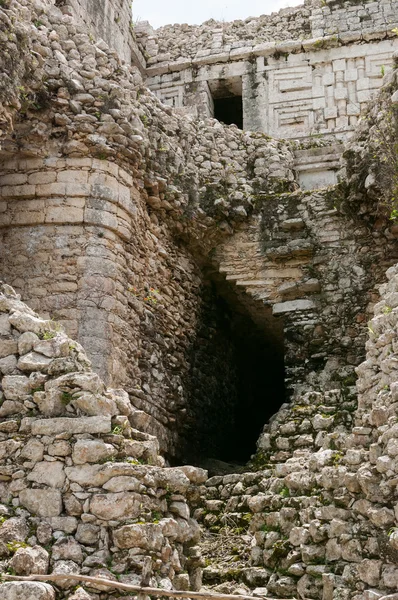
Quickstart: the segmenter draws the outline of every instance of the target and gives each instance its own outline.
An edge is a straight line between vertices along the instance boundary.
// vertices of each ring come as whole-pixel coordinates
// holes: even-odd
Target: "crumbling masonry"
[[[303,6],[240,22],[166,26],[154,32],[147,23],[131,24],[129,3],[124,0],[0,0],[0,279],[0,544],[1,598],[5,600],[108,600],[119,596],[103,584],[79,585],[79,574],[169,589],[233,592],[267,598],[341,600],[374,600],[398,592],[397,542],[397,358],[398,288],[396,215],[398,107],[398,7],[393,1],[307,1]],[[45,583],[7,580],[13,576],[64,574],[66,579]]]

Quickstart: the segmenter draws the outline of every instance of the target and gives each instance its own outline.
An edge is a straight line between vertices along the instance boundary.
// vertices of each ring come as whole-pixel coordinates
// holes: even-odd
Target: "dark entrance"
[[[181,435],[181,456],[179,462],[190,463],[206,466],[208,459],[244,465],[256,450],[256,443],[263,426],[285,401],[284,370],[283,322],[272,316],[271,309],[225,282],[213,279],[205,286],[201,321],[191,353],[191,369],[189,382],[190,398],[186,423]]]
[[[210,91],[212,98],[214,107],[213,114],[214,118],[227,125],[235,124],[241,129],[243,129],[243,110],[242,87],[242,77],[233,77],[228,79],[212,80],[208,82]]]
[[[243,129],[243,111],[242,96],[232,96],[230,97],[214,99],[214,117],[221,122],[227,125],[236,124],[239,129]]]

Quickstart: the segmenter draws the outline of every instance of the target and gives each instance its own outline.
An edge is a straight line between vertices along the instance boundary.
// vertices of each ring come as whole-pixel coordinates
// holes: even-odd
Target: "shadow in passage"
[[[213,277],[204,288],[202,312],[196,338],[191,350],[189,382],[190,400],[187,410],[187,418],[180,431],[180,455],[173,464],[190,463],[208,468],[212,471],[223,470],[223,464],[217,465],[218,461],[244,466],[256,449],[256,443],[264,425],[285,401],[284,371],[283,324],[281,319],[274,317],[270,308],[222,280]]]

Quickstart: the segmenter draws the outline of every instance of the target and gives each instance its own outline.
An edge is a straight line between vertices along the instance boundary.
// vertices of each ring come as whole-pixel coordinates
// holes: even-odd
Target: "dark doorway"
[[[235,124],[241,129],[243,129],[243,92],[242,77],[232,77],[227,79],[212,80],[208,81],[209,89],[213,103],[213,114],[214,118],[227,125]]]
[[[235,124],[239,129],[243,129],[243,111],[242,96],[230,96],[232,97],[214,99],[214,117],[221,122],[227,125]]]
[[[256,451],[256,443],[264,425],[285,401],[284,370],[283,322],[272,316],[272,310],[228,283],[213,279],[204,286],[201,320],[191,351],[189,380],[190,398],[185,425],[181,431],[180,462],[205,466],[208,459],[244,465]]]

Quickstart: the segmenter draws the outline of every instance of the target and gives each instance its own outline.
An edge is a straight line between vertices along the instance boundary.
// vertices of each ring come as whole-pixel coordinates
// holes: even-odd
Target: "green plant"
[[[73,400],[73,397],[71,393],[63,391],[61,394],[61,400],[62,404],[67,405]]]
[[[128,464],[138,465],[142,464],[140,465],[146,464],[144,460],[143,459],[139,459],[131,457],[127,457],[125,460],[125,462],[130,463]]]
[[[18,549],[23,548],[27,548],[28,546],[28,544],[14,540],[9,542],[6,545],[7,548],[10,553],[15,553]]]
[[[392,308],[389,306],[385,306],[382,311],[384,315],[385,314],[388,314],[392,312]]]
[[[122,435],[123,433],[123,428],[119,426],[114,426],[111,433],[115,435]]]
[[[333,466],[337,467],[340,464],[343,457],[344,456],[342,452],[338,451],[332,455],[332,458]]]
[[[157,304],[159,291],[157,289],[151,288],[150,288],[147,294],[144,298],[144,302],[153,305],[153,306]]]
[[[40,386],[35,387],[31,389],[31,393],[34,394],[34,393],[44,391],[44,385],[40,385]]]
[[[285,487],[284,487],[280,490],[279,495],[285,498],[290,497],[290,492],[289,488]]]
[[[49,340],[55,338],[57,334],[55,331],[47,330],[42,333],[40,337],[41,337],[42,340]]]
[[[152,514],[152,522],[155,523],[159,523],[163,516],[159,511],[153,511]]]
[[[116,460],[115,456],[108,456],[103,458],[98,461],[99,464],[104,464],[110,462],[114,463]]]

